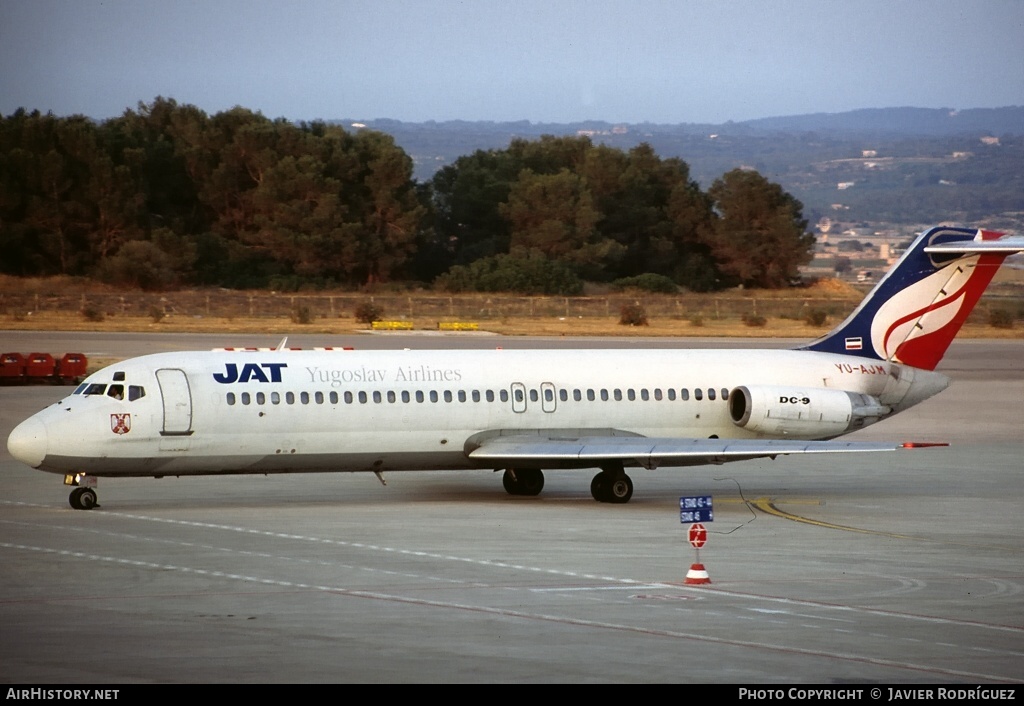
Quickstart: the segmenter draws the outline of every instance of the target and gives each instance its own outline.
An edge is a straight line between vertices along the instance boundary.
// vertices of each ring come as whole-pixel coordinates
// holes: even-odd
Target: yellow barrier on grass
[[[373,330],[409,330],[413,329],[413,323],[408,321],[373,321],[371,325]]]
[[[444,331],[474,331],[479,330],[479,324],[474,322],[438,322],[438,329]]]

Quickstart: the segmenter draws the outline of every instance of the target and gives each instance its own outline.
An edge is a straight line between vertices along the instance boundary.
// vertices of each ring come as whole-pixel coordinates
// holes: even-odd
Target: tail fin
[[[894,361],[933,371],[1007,255],[1024,251],[1024,237],[1002,237],[1003,233],[936,226],[921,234],[852,314],[833,331],[802,348],[806,350],[856,355],[879,360]]]

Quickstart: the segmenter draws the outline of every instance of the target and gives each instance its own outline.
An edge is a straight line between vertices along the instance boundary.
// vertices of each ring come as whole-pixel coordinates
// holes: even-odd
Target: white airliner
[[[69,396],[20,423],[9,436],[8,448],[13,457],[38,470],[66,475],[72,508],[87,509],[97,506],[96,477],[154,477],[211,474],[253,474],[331,471],[383,471],[450,469],[504,469],[503,486],[512,495],[537,495],[544,485],[543,469],[597,468],[590,490],[596,501],[626,503],[634,489],[625,467],[687,466],[792,454],[897,450],[915,444],[848,442],[832,440],[906,409],[944,390],[950,379],[933,370],[1005,257],[1024,250],[1024,237],[938,226],[923,233],[848,319],[824,337],[796,350],[455,350],[414,351],[290,350],[211,351],[149,355],[120,362],[93,374]]]

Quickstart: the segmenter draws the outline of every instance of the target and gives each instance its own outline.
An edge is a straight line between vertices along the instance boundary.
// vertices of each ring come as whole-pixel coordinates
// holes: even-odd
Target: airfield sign
[[[679,503],[680,509],[680,522],[684,524],[688,523],[713,522],[713,517],[712,496],[695,496],[685,497],[680,497]]]
[[[700,523],[695,523],[688,529],[688,541],[694,548],[699,549],[704,546],[707,540],[707,531],[704,525]]]

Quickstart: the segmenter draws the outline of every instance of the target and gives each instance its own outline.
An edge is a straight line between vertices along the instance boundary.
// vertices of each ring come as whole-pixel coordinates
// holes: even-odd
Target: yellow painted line
[[[1014,546],[976,543],[907,535],[897,533],[846,526],[808,518],[779,509],[771,498],[764,497],[746,502],[748,506],[758,509],[767,514],[791,521],[830,529],[893,538],[947,545],[993,549],[1015,553],[1021,553],[1024,549]],[[822,505],[820,501],[802,501],[804,504]],[[786,500],[787,503],[797,503],[801,501],[793,501]]]
[[[753,506],[765,513],[771,515],[796,522],[837,530],[895,538],[922,541],[936,541],[912,536],[889,532],[846,526],[808,518],[790,513],[779,509],[771,498],[763,497],[748,502]]]

